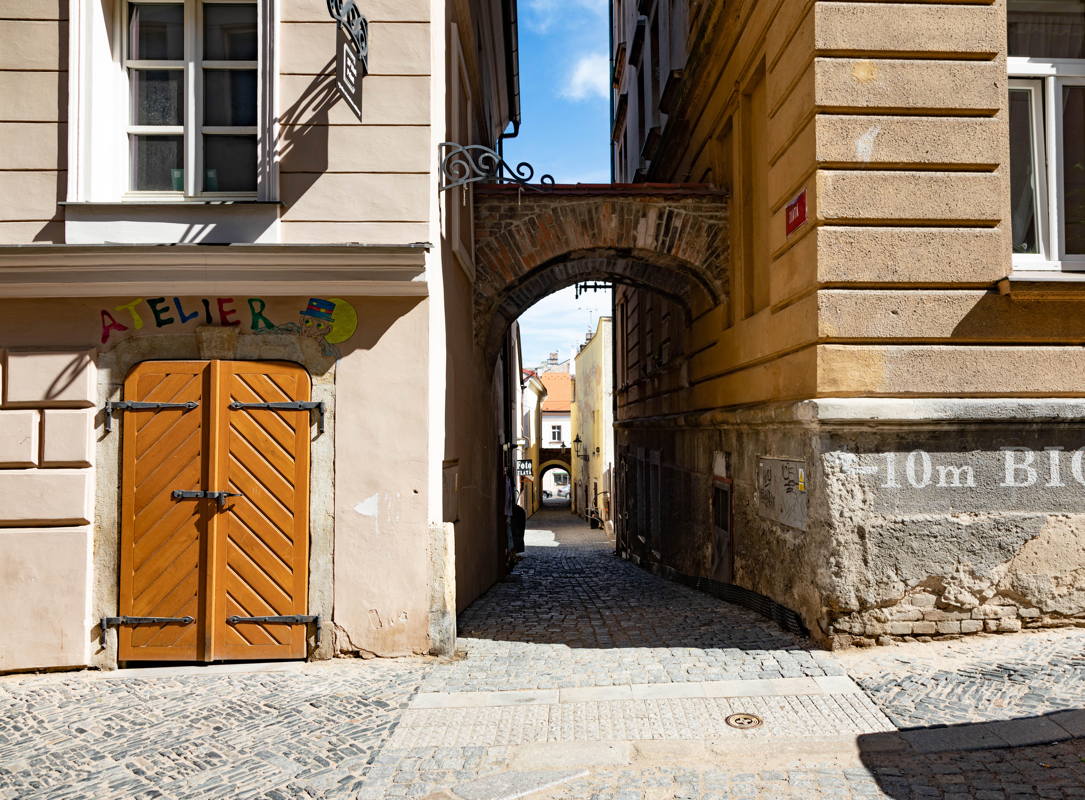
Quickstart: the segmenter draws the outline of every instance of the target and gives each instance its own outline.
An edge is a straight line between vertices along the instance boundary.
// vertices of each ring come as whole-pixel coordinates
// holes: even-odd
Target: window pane
[[[257,60],[257,10],[255,4],[215,4],[207,3],[203,5],[204,21],[204,60]]]
[[[1085,0],[1010,0],[1008,10],[1008,51],[1010,56],[1023,56],[1043,58],[1085,58]]]
[[[183,105],[184,73],[180,70],[130,70],[131,96],[131,115],[132,123],[138,125],[183,125]]]
[[[131,189],[138,191],[184,191],[183,155],[183,136],[154,136],[134,135],[130,137],[131,151]]]
[[[204,70],[204,124],[212,126],[255,126],[257,118],[257,73],[253,70]]]
[[[1063,185],[1065,201],[1065,253],[1079,255],[1085,254],[1085,86],[1063,86],[1063,128],[1062,133]]]
[[[129,4],[129,59],[140,60],[184,60],[184,8],[182,4]]]
[[[1033,154],[1034,146],[1032,127],[1032,94],[1028,90],[1011,89],[1009,95],[1010,139],[1011,207],[1013,247],[1014,253],[1039,253],[1037,201],[1037,177]]]
[[[255,136],[215,135],[205,135],[204,140],[204,192],[252,192],[256,191],[257,163],[257,141]]]

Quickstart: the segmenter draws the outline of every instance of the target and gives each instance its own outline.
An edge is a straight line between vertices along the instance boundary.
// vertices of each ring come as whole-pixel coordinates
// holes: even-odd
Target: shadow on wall
[[[291,176],[289,196],[283,195],[283,210],[303,196],[328,167],[328,135],[329,111],[340,99],[335,72],[336,65],[334,57],[322,66],[319,76],[315,76],[293,104],[279,116],[280,134],[275,144],[281,172]]]
[[[861,735],[857,740],[861,760],[885,796],[899,800],[921,797],[1079,797],[1085,784],[1085,709],[1072,709],[1031,717],[999,721],[914,729],[898,732]]]
[[[1023,341],[1068,343],[1085,341],[1085,317],[1081,313],[1082,305],[1080,300],[1032,299],[989,292],[979,298],[955,326],[952,333],[953,337],[979,340],[997,344],[1006,340],[1007,336]]]
[[[47,389],[45,395],[45,400],[52,400],[64,395],[67,389],[75,383],[92,364],[90,357],[84,353],[78,353],[72,357],[71,361],[58,373]]]

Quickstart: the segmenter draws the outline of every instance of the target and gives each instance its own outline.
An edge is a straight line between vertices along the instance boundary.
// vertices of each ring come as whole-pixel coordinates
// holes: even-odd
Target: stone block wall
[[[3,376],[3,396],[0,408],[0,627],[5,631],[4,645],[0,650],[0,670],[82,666],[88,661],[89,572],[94,500],[94,409],[97,392],[97,368],[88,350],[14,350],[0,351],[0,370]]]

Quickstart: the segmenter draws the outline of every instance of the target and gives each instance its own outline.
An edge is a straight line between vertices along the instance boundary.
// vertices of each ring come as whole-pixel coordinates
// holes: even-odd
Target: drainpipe
[[[518,0],[503,0],[503,11],[505,20],[504,31],[505,35],[507,100],[512,131],[500,133],[498,149],[503,158],[503,144],[505,139],[515,138],[519,135],[521,120],[518,33]]]

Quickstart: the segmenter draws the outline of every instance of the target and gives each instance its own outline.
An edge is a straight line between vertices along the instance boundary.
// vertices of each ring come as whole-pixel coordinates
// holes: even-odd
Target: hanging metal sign
[[[518,475],[521,477],[529,478],[533,477],[533,467],[532,460],[528,459],[518,460]]]
[[[349,39],[360,67],[360,72],[362,76],[368,73],[368,44],[369,28],[367,19],[356,6],[355,0],[327,0],[328,9],[330,14]]]
[[[337,23],[336,69],[336,83],[340,95],[358,119],[362,120],[362,79],[368,72],[368,21],[355,4],[355,0],[327,0],[328,11]]]

